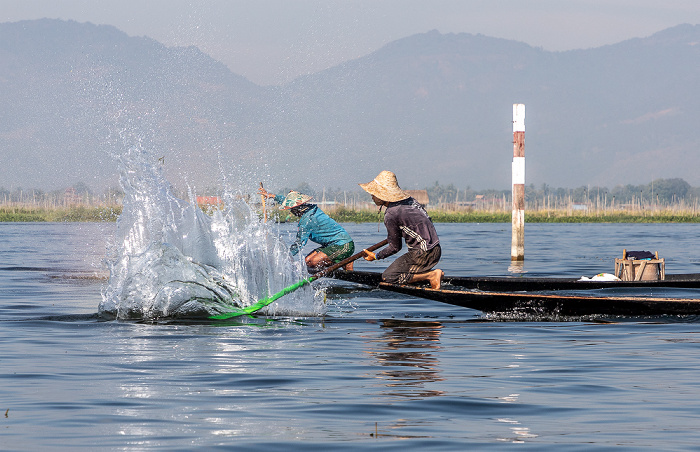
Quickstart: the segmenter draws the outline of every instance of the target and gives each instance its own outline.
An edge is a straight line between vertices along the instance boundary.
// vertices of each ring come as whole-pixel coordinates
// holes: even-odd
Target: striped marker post
[[[512,173],[512,196],[513,200],[512,225],[511,261],[524,261],[524,223],[525,201],[525,167],[524,146],[525,124],[525,104],[513,104],[513,150]]]

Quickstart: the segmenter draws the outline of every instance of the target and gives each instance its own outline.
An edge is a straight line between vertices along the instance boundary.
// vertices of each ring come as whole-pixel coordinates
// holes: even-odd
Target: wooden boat
[[[684,288],[700,288],[700,273],[691,274],[666,274],[664,280],[617,281],[583,280],[572,278],[544,278],[522,277],[457,277],[445,276],[442,284],[468,289],[476,289],[486,291],[530,291],[583,290],[592,289],[636,287],[657,288],[667,287]],[[346,272],[341,270],[334,273],[332,277],[338,279],[376,287],[381,283],[381,273],[360,271]]]
[[[646,316],[671,315],[700,315],[700,299],[635,296],[586,296],[564,292],[606,288],[636,287],[659,288],[700,288],[700,274],[666,275],[666,279],[658,281],[582,281],[565,278],[544,278],[474,277],[466,278],[444,277],[442,289],[436,290],[423,286],[392,284],[381,282],[381,274],[370,272],[335,272],[334,278],[363,284],[385,290],[438,301],[485,312],[515,312],[529,314],[553,314],[565,316],[607,315]]]

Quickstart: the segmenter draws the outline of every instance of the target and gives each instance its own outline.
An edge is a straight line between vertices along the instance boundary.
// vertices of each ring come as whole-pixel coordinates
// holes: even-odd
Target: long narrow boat
[[[522,277],[457,277],[445,276],[442,284],[468,289],[475,289],[487,291],[532,291],[581,290],[611,288],[628,288],[635,287],[658,288],[668,287],[681,288],[700,288],[700,273],[691,274],[666,274],[664,280],[642,281],[620,281],[582,280],[574,278],[544,278]],[[360,271],[345,272],[341,270],[334,273],[334,278],[375,287],[381,283],[381,273]]]
[[[489,292],[447,289],[434,290],[427,287],[380,283],[379,288],[486,312],[517,312],[529,314],[553,314],[565,316],[606,315],[654,316],[661,315],[700,315],[700,299],[620,296],[588,296],[526,292]]]
[[[563,278],[517,278],[518,284],[510,284],[509,278],[445,278],[443,287],[439,291],[423,286],[392,284],[381,282],[381,274],[369,272],[336,272],[335,278],[359,283],[385,290],[433,300],[490,313],[495,312],[514,312],[526,314],[552,314],[566,316],[609,315],[644,316],[673,315],[700,315],[700,299],[635,296],[585,296],[563,293],[568,290],[573,290],[628,287],[661,287],[700,288],[700,279],[693,279],[700,275],[679,275],[660,281],[609,282],[597,281],[581,281]],[[495,287],[499,281],[503,282],[501,291],[483,291],[484,286],[478,287],[484,279],[487,287]],[[545,291],[561,291],[558,293],[542,293]]]

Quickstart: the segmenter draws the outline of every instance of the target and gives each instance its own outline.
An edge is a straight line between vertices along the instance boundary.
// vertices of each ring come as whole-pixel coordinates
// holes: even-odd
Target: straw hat
[[[312,199],[312,196],[305,195],[295,191],[290,191],[286,196],[279,209],[288,210],[306,203]]]
[[[382,200],[382,201],[393,202],[401,201],[410,197],[410,195],[399,187],[395,174],[390,171],[383,171],[372,181],[365,184],[359,184],[362,188],[370,194]]]

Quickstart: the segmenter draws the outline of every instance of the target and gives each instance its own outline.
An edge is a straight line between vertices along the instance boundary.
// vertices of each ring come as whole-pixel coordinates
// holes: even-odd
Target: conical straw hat
[[[295,191],[290,191],[286,196],[279,209],[286,210],[291,209],[298,206],[306,203],[312,199],[312,197]]]
[[[363,184],[359,184],[362,188],[370,194],[384,201],[391,202],[397,202],[408,198],[411,196],[399,187],[396,176],[393,172],[385,170],[379,173],[379,175],[371,182]]]

